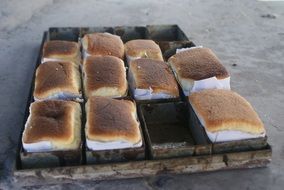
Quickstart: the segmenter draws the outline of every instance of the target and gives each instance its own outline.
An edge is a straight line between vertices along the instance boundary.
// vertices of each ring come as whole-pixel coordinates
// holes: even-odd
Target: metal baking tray
[[[149,121],[142,122],[142,114],[138,113],[140,123],[146,123],[141,125],[145,141],[145,160],[140,160],[120,162],[102,163],[97,163],[86,166],[86,148],[84,140],[82,142],[82,164],[74,166],[65,166],[61,163],[59,167],[24,169],[21,165],[21,159],[22,149],[21,140],[19,140],[19,145],[17,153],[17,160],[14,171],[14,179],[19,182],[23,179],[30,181],[30,185],[51,184],[59,183],[63,180],[102,180],[141,177],[166,173],[180,174],[181,173],[190,173],[243,168],[265,167],[271,160],[271,148],[268,144],[263,147],[234,151],[227,151],[228,146],[218,145],[214,145],[206,143],[200,143],[200,139],[196,137],[194,132],[189,132],[193,141],[189,140],[186,149],[186,154],[170,149],[167,153],[167,146],[159,146],[164,143],[158,143],[158,147],[162,147],[162,149],[155,149],[156,153],[151,155],[150,147],[154,146],[156,141],[146,139],[151,137],[147,131],[147,126]],[[106,27],[56,27],[48,29],[44,34],[35,68],[40,64],[43,43],[47,40],[62,40],[77,41],[85,34],[91,32],[108,32],[119,35],[124,42],[134,39],[153,39],[159,44],[162,50],[165,60],[175,53],[177,48],[194,46],[194,43],[189,40],[181,29],[176,25],[151,25],[149,26],[128,26]],[[179,110],[172,109],[186,103],[185,99],[178,100],[180,101],[159,103],[155,102],[150,102],[141,106],[146,106],[155,107],[155,104],[175,104],[169,112],[174,115],[180,115]],[[24,125],[29,114],[29,108],[32,98],[35,71],[34,70],[32,84],[27,85],[30,90],[29,98],[27,100],[25,116],[21,130],[23,131]],[[82,111],[83,115],[82,122],[82,127],[85,123],[85,118],[84,116],[85,110],[82,104]],[[164,121],[177,121],[170,115],[168,120],[164,117]],[[84,126],[82,128],[82,139],[84,139]],[[146,116],[155,119],[151,114]],[[173,140],[170,144],[176,144]],[[158,117],[160,115],[154,114]]]
[[[22,169],[37,168],[46,168],[64,166],[71,166],[78,165],[82,164],[83,159],[82,154],[82,145],[78,150],[60,151],[40,152],[27,152],[22,149],[20,152],[20,157],[21,163],[20,161],[20,166]]]
[[[188,126],[187,111],[186,103],[182,102],[172,102],[168,103],[143,104],[139,106],[138,111],[145,130],[145,137],[148,144],[149,151],[151,160],[152,159],[173,158],[176,157],[193,156],[195,152],[195,144]],[[207,154],[210,154],[210,148],[208,145],[208,150]]]

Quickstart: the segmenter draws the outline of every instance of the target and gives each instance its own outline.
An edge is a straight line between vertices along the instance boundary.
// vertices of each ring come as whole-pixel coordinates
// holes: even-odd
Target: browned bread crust
[[[109,88],[113,89],[112,93],[105,96],[124,96],[127,92],[127,88],[126,71],[124,66],[124,62],[120,59],[116,57],[112,56],[96,56],[94,57],[90,56],[85,59],[84,65],[84,80],[85,94],[87,97],[91,96],[92,92],[96,91],[103,88]]]
[[[91,97],[88,101],[86,105],[87,120],[86,125],[86,137],[90,140],[106,142],[113,141],[127,141],[135,144],[141,141],[141,134],[139,128],[139,123],[137,122],[136,109],[135,105],[133,102],[126,100],[119,100],[103,97]]]
[[[211,132],[214,132],[226,130],[235,130],[255,134],[260,134],[265,132],[263,124],[258,115],[254,110],[250,103],[245,99],[236,93],[230,90],[210,89],[192,93],[189,97],[190,103],[194,109],[196,114],[201,117],[205,124],[206,129]]]
[[[158,93],[162,92],[173,95],[173,96],[178,97],[179,93],[178,86],[173,73],[169,67],[165,62],[161,61],[143,58],[142,59],[138,59],[131,62],[130,67],[129,69],[133,76],[135,83],[136,88],[143,89],[147,89],[151,88],[152,89],[154,93]]]
[[[173,69],[177,74],[179,78],[183,78],[195,80],[200,80],[210,78],[216,76],[217,79],[223,79],[229,77],[229,74],[226,69],[220,62],[219,60],[213,52],[208,48],[194,48],[194,49],[183,51],[172,56],[168,61]]]
[[[73,114],[80,109],[79,103],[70,101],[50,100],[45,101],[41,101],[32,103],[30,109],[30,116],[27,122],[24,134],[23,135],[23,142],[28,143],[35,143],[41,141],[54,141],[58,143],[68,144],[73,142],[74,138],[74,131],[75,131]]]
[[[60,92],[65,92],[80,96],[80,74],[78,68],[74,66],[71,62],[47,62],[42,64],[37,68],[36,73],[35,83],[34,96],[37,99],[44,99],[50,96]]]
[[[158,44],[157,44],[152,40],[147,40],[137,39],[139,40],[134,40],[128,41],[125,45],[125,51],[126,55],[134,57],[140,57],[154,59],[163,61],[163,58],[161,50]]]
[[[68,41],[52,40],[54,41],[49,41],[45,42],[43,49],[43,57],[46,58],[62,59],[72,61],[76,59],[77,59],[80,54],[80,48],[79,44],[75,42]]]
[[[87,53],[91,55],[111,55],[119,58],[122,59],[124,58],[124,45],[120,37],[116,35],[114,35],[107,33],[93,33],[91,34],[87,34],[83,37],[82,42],[83,48],[86,52]]]

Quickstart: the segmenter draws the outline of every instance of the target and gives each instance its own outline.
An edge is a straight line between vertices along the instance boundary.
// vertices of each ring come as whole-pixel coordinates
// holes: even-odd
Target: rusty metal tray
[[[187,108],[185,102],[171,102],[168,103],[143,104],[139,106],[138,111],[145,131],[145,135],[148,146],[151,159],[157,159],[178,157],[189,156],[193,156],[195,148],[193,139],[191,135],[189,127],[187,125],[188,121],[186,116]]]
[[[182,100],[166,102],[149,102],[145,104],[137,104],[139,110],[138,114],[145,140],[145,159],[141,157],[132,161],[104,163],[97,163],[90,165],[86,165],[86,147],[84,141],[82,141],[82,161],[80,165],[72,166],[65,166],[59,163],[59,167],[25,169],[21,164],[22,145],[20,139],[16,165],[14,171],[14,176],[15,180],[30,179],[30,185],[36,185],[51,183],[60,183],[63,179],[76,180],[102,180],[141,177],[166,173],[173,173],[175,174],[201,172],[242,168],[265,167],[271,160],[271,148],[268,143],[263,146],[252,148],[241,149],[237,151],[228,151],[231,147],[225,144],[215,145],[200,142],[201,135],[197,138],[195,133],[189,130],[186,143],[181,143],[182,145],[186,144],[184,153],[181,145],[176,151],[170,148],[151,136],[152,131],[148,128],[152,126],[155,117],[159,114],[147,114],[146,111],[158,105],[160,110],[166,106],[163,115],[170,114],[168,120],[165,116],[158,126],[164,123],[176,122],[177,126],[185,126],[187,120],[191,118],[180,119],[174,118],[184,115],[178,112],[184,109],[186,100],[181,98]],[[35,68],[40,64],[43,43],[47,40],[61,40],[78,41],[85,34],[91,32],[109,32],[120,36],[124,42],[134,39],[153,39],[160,45],[165,60],[175,53],[176,49],[178,48],[195,46],[177,25],[151,25],[149,26],[129,26],[107,27],[63,27],[51,28],[47,31],[44,34]],[[29,106],[32,101],[32,97],[34,77],[29,87],[30,91],[29,99],[27,100],[25,116],[21,130],[23,131],[24,125],[29,114]],[[83,116],[82,121],[83,127],[85,122],[84,112],[84,107],[82,104],[82,110]],[[180,143],[172,141],[170,145],[177,145]],[[84,139],[84,132],[82,126],[82,139]],[[165,131],[165,137],[169,136]],[[184,127],[182,130],[188,131]],[[168,140],[161,138],[160,140]]]
[[[68,166],[78,165],[82,164],[83,157],[82,156],[82,145],[78,150],[62,151],[39,152],[27,152],[22,149],[21,148],[20,155],[20,160],[21,158],[20,166],[22,169],[37,168],[47,168],[51,167]]]

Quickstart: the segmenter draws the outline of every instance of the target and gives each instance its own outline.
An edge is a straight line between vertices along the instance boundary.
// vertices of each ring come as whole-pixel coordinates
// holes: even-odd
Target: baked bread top
[[[240,131],[253,134],[260,134],[265,133],[265,130],[263,124],[258,115],[253,108],[249,102],[244,98],[238,94],[234,92],[229,90],[215,89],[209,89],[207,90],[203,90],[199,92],[194,92],[188,97],[189,101],[198,117],[205,126],[204,127],[210,132],[215,132],[227,130],[233,130]]]

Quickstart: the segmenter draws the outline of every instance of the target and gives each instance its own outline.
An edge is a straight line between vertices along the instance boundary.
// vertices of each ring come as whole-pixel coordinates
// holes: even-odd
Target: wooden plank
[[[174,174],[193,173],[232,169],[242,168],[265,167],[271,160],[271,149],[270,148],[263,150],[234,153],[213,155],[209,156],[196,156],[190,157],[159,160],[149,160],[119,163],[115,163],[95,165],[78,166],[50,168],[46,169],[37,169],[19,170],[14,172],[14,177],[16,181],[27,180],[31,181],[31,183],[36,184],[59,183],[64,180],[105,180],[142,177],[150,176],[169,173]]]

